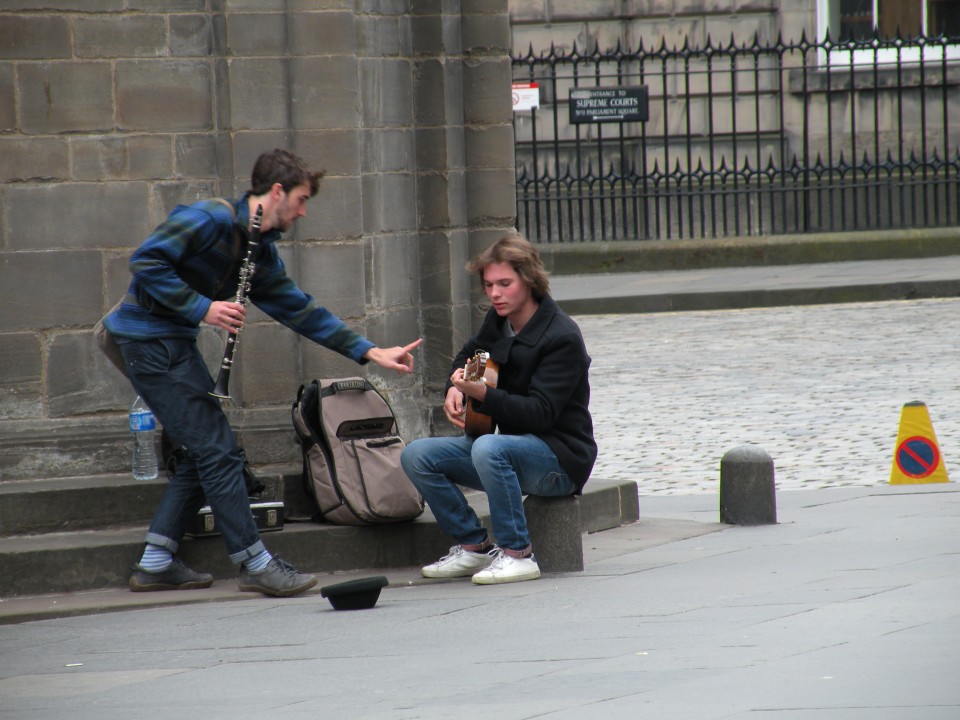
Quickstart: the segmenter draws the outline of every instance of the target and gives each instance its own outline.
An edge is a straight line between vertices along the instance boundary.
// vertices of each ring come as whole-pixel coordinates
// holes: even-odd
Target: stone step
[[[0,598],[83,591],[126,586],[132,565],[139,557],[148,520],[98,529],[75,529],[0,537]],[[287,522],[282,530],[262,533],[268,549],[305,571],[321,572],[408,567],[430,563],[444,553],[452,541],[439,530],[429,510],[413,522],[363,527],[336,526],[307,522]],[[633,482],[608,482],[596,478],[589,482],[580,500],[580,533],[596,532],[636,521],[639,516],[637,485]],[[180,554],[190,566],[212,573],[218,580],[236,577],[237,569],[229,562],[220,536],[185,538]],[[48,489],[50,493],[76,492],[75,498],[99,488],[101,493],[112,485],[97,485],[94,479],[74,479],[74,490]],[[490,524],[484,494],[473,494],[469,499],[486,524]],[[287,474],[284,486],[295,498],[300,476]],[[140,512],[151,515],[156,503],[146,503]],[[16,498],[18,494],[9,490],[0,505],[5,507],[7,498]],[[550,562],[566,566],[565,558],[550,558]],[[162,492],[162,482],[157,484],[148,492]],[[118,478],[110,478],[122,488],[127,485]],[[531,517],[531,530],[537,524]],[[23,506],[23,497],[16,500]]]
[[[5,536],[102,528],[149,522],[167,483],[164,472],[153,481],[136,481],[129,473],[86,476],[0,482],[0,537]],[[300,469],[284,466],[262,466],[254,470],[267,489],[261,494],[264,500],[285,500],[286,486],[290,485],[290,501],[299,512],[309,515],[309,506],[301,488]]]

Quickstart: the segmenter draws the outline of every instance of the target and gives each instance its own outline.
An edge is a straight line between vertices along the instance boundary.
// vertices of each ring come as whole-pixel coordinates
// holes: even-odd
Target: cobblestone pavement
[[[869,486],[889,483],[902,405],[913,400],[925,402],[948,474],[959,453],[960,397],[957,374],[960,339],[960,298],[681,313],[576,316],[591,355],[592,406],[600,454],[593,477],[637,480],[641,495],[718,492],[720,460],[726,451],[741,444],[759,445],[773,457],[778,490],[843,486]]]

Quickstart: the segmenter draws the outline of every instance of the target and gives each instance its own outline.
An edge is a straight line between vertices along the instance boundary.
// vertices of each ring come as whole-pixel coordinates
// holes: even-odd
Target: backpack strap
[[[223,198],[212,198],[210,202],[215,202],[226,206],[229,210],[233,219],[234,225],[234,242],[231,255],[231,261],[227,269],[220,278],[214,290],[214,300],[219,294],[230,278],[238,272],[238,262],[243,254],[243,250],[246,243],[241,236],[240,229],[236,225],[236,209],[230,202]]]

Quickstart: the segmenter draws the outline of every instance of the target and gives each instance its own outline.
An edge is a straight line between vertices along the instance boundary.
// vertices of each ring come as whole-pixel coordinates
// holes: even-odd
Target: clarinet
[[[255,253],[259,246],[260,232],[263,210],[259,204],[251,221],[250,237],[245,258],[240,268],[237,291],[235,302],[246,307],[249,303],[249,293],[256,268],[253,259]],[[228,333],[219,373],[213,390],[208,394],[221,399],[230,399],[228,387],[230,375],[242,328],[235,333]]]

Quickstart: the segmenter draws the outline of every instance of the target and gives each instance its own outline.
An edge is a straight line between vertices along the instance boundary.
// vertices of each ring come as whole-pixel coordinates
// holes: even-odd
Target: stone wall
[[[129,468],[126,411],[134,396],[127,382],[93,347],[90,328],[127,288],[127,257],[177,203],[243,193],[254,159],[262,150],[286,146],[328,173],[306,216],[280,246],[289,271],[302,287],[378,344],[391,345],[427,337],[414,376],[402,377],[358,366],[310,343],[255,311],[244,331],[231,381],[230,417],[255,463],[296,459],[288,410],[299,384],[315,377],[366,374],[390,396],[407,438],[430,432],[441,383],[476,314],[463,264],[472,253],[512,225],[515,215],[507,0],[21,0],[0,5],[0,298],[0,481],[123,471]],[[224,340],[207,328],[200,343],[215,368]]]

